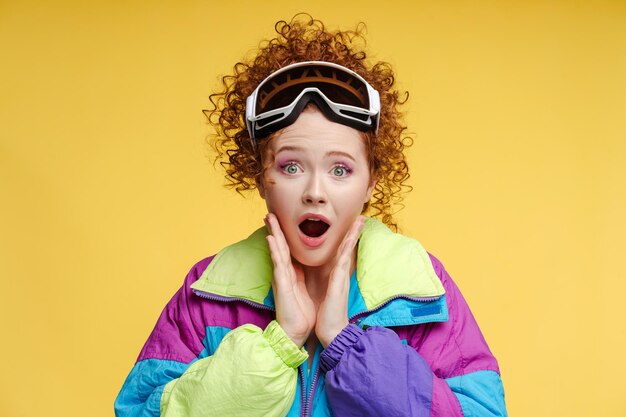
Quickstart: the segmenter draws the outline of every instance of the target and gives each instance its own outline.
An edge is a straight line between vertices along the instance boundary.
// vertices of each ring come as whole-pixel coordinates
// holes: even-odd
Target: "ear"
[[[364,204],[366,204],[371,200],[373,192],[375,188],[377,181],[373,176],[368,187],[366,193],[364,200]]]

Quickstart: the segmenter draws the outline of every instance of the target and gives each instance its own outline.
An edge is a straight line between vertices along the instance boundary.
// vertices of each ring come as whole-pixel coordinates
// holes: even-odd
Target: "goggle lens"
[[[378,93],[359,75],[344,67],[330,62],[308,61],[289,65],[278,70],[264,80],[247,100],[246,107],[246,124],[254,146],[254,138],[265,136],[287,126],[295,121],[307,103],[313,101],[330,120],[347,125],[362,131],[377,131],[380,112],[380,101]]]
[[[329,100],[335,103],[348,105],[368,109],[369,105],[368,93],[366,85],[353,75],[333,67],[311,66],[295,67],[265,80],[259,88],[256,106],[256,115],[286,106],[292,103],[303,89],[311,87],[319,89]]]

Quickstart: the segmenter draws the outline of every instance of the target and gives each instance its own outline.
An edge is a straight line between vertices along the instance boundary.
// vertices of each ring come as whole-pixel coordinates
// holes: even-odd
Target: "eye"
[[[350,174],[351,170],[347,167],[342,165],[338,165],[332,168],[332,175],[338,177],[344,177]]]
[[[294,162],[290,162],[281,166],[282,171],[290,175],[294,175],[298,173],[299,169],[298,165]]]

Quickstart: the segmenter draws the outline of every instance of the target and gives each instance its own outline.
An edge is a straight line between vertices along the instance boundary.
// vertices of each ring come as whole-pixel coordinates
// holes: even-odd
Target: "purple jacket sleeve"
[[[322,371],[326,372],[326,391],[331,408],[337,417],[363,416],[367,417],[382,416],[388,417],[485,416],[493,417],[507,415],[497,362],[489,350],[471,313],[461,294],[439,262],[433,257],[433,264],[445,288],[450,320],[444,323],[430,323],[391,330],[383,327],[371,327],[364,330],[353,324],[346,327],[322,352],[321,361]],[[407,340],[407,344],[402,343],[401,338]]]
[[[364,331],[352,323],[342,331],[327,347],[322,354],[321,370],[326,371],[326,392],[334,414],[339,417],[357,416],[418,417],[428,417],[431,410],[432,372],[424,360],[411,348],[402,344],[397,335],[391,330],[381,327],[372,327]]]

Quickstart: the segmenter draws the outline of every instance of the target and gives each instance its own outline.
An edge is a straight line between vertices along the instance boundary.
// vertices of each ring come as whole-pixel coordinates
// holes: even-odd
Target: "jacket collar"
[[[360,238],[358,247],[356,274],[351,278],[349,306],[349,317],[356,317],[368,312],[376,312],[361,320],[365,325],[401,325],[429,321],[445,321],[447,317],[444,295],[445,291],[433,267],[428,254],[418,241],[393,232],[376,219],[368,218]],[[225,248],[218,253],[198,280],[190,286],[194,291],[219,298],[237,299],[269,308],[274,308],[271,286],[273,267],[266,241],[267,229],[263,226],[247,238]]]

